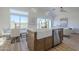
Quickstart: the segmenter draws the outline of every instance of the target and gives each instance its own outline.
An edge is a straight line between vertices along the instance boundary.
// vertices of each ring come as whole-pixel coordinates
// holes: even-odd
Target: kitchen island
[[[38,29],[28,28],[27,33],[28,31],[27,38],[27,43],[29,50],[34,51],[46,51],[61,43],[62,43],[63,37],[63,29],[61,28],[54,28],[56,27],[49,29],[43,28],[45,29]],[[59,36],[58,37],[58,38],[55,37]],[[57,34],[57,35],[56,36],[56,34]],[[57,39],[58,39],[58,40],[57,41]]]

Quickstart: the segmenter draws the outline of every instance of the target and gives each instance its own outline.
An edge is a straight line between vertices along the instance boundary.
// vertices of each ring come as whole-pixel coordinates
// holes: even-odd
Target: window
[[[37,19],[37,27],[38,29],[45,28],[51,28],[51,20],[45,17],[44,18],[42,17],[38,18]]]
[[[12,9],[10,10],[10,21],[12,22],[10,23],[10,27],[12,30],[13,28],[20,28],[20,29],[24,29],[27,28],[28,25],[28,14],[26,12],[25,13],[20,11],[12,10]],[[26,14],[25,14],[26,13]]]
[[[10,15],[11,21],[10,19],[11,23],[10,25],[12,26],[10,26],[11,28],[12,29],[16,27],[19,27],[19,16],[17,15]]]
[[[20,23],[21,26],[19,27],[23,28],[27,28],[28,24],[28,17],[24,16],[21,16],[20,20],[21,18]]]

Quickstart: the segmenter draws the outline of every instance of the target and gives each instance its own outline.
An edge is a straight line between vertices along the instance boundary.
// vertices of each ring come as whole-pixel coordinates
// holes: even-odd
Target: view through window
[[[10,13],[11,11],[10,18],[10,22],[11,20],[10,27],[12,29],[17,28],[22,29],[26,29],[28,25],[28,16],[26,12],[26,14],[21,11],[13,10],[11,8]]]

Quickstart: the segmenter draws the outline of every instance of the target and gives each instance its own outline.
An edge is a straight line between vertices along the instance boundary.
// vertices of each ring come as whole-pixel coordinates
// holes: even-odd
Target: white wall
[[[45,13],[39,8],[34,8],[34,9],[33,11],[31,7],[29,10],[29,26],[27,27],[35,28],[36,30],[37,26],[37,17],[44,16],[45,16]],[[34,12],[34,10],[35,10],[35,11]]]
[[[68,8],[64,8],[67,12],[66,11],[66,15],[68,18],[68,26],[73,28],[74,30],[75,28],[74,32],[79,33],[79,7],[68,7],[70,8],[66,7]]]
[[[68,22],[69,20],[69,25],[70,27],[79,28],[79,8],[75,7],[71,7],[73,8],[66,8],[67,12],[68,11],[67,15],[68,13],[68,19],[69,17]]]
[[[10,8],[8,7],[2,7],[4,8],[0,7],[0,30],[4,29],[5,28],[9,28],[10,26]],[[25,8],[11,8],[14,9],[22,11],[27,11],[27,9]]]
[[[70,27],[79,28],[79,8],[75,7],[70,8],[72,7],[68,8],[64,8],[66,11],[67,9],[68,22],[68,26]],[[39,16],[45,15],[44,11],[45,10],[41,9],[38,8],[39,11],[35,12],[32,12],[34,11],[30,9],[32,8],[22,8],[18,7],[20,8],[13,8],[15,9],[23,11],[29,12],[29,27],[37,27],[37,20],[36,20],[38,15]],[[10,19],[9,14],[10,16],[9,9],[10,8],[0,8],[0,29],[2,29],[6,27],[9,27]],[[59,11],[59,8],[57,8],[56,14],[57,12],[57,17],[61,17],[61,15]],[[47,9],[47,8],[46,7],[46,9]],[[43,10],[43,11],[42,12],[42,10]]]
[[[70,16],[69,21],[69,25],[71,28],[72,26],[74,31],[72,32],[79,33],[79,8],[70,8],[69,11],[69,16]]]
[[[9,26],[9,24],[10,20],[9,22],[10,17],[9,16],[9,12],[8,8],[0,8],[0,29],[8,28]]]
[[[79,8],[77,7],[71,7],[67,8],[69,7],[65,8],[67,7],[64,8],[67,12],[64,13],[59,11],[59,8],[57,8],[56,12],[57,16],[56,20],[57,20],[63,17],[68,17],[68,26],[70,27],[74,27],[79,28]]]

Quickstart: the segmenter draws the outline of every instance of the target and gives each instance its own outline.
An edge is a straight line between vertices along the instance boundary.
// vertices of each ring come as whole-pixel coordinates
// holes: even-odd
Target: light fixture
[[[56,16],[55,11],[57,9],[53,8],[50,8],[46,13],[47,16],[52,19],[55,19]]]
[[[62,7],[60,7],[60,12],[68,12]]]

